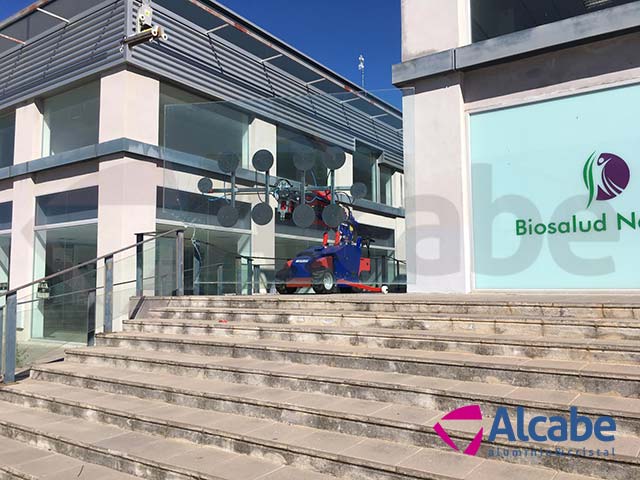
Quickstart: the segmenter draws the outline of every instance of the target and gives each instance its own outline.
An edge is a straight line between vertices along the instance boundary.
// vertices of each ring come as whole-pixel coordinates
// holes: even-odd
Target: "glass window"
[[[217,215],[219,210],[222,206],[227,205],[227,201],[220,197],[205,196],[203,194],[181,191],[173,189],[157,187],[157,217],[161,219],[181,222],[187,224],[209,225],[220,226],[217,219]],[[233,228],[242,229],[251,229],[251,221],[250,217],[251,205],[245,202],[235,201],[240,214],[238,221]]]
[[[0,203],[0,230],[10,230],[12,225],[12,202],[7,202],[3,203]]]
[[[472,34],[473,42],[476,42],[545,24],[628,3],[636,0],[521,0],[517,1],[511,0],[471,0]]]
[[[328,172],[322,160],[324,154],[328,146],[306,135],[279,126],[277,129],[277,177],[300,181],[301,172],[296,167],[294,163],[295,158],[301,156],[311,157],[313,160],[313,168],[307,172],[306,180],[308,185],[327,185],[328,179]]]
[[[380,194],[380,203],[388,205],[392,205],[393,201],[392,184],[393,170],[388,167],[384,166],[380,166],[380,186],[379,190]]]
[[[0,168],[13,165],[15,133],[15,112],[3,115],[0,115]]]
[[[379,194],[378,191],[378,159],[382,156],[382,152],[365,146],[357,142],[355,154],[353,156],[353,179],[354,183],[364,183],[367,188],[367,194],[365,198],[372,201],[378,201]]]
[[[43,155],[46,156],[60,153],[91,145],[97,144],[99,139],[99,114],[100,90],[99,81],[91,83],[44,100],[44,107]]]
[[[96,288],[96,264],[91,264],[48,280],[49,297],[32,304],[32,337],[64,342],[86,343],[88,336],[87,301],[87,291]],[[93,224],[46,229],[36,232],[34,274],[35,278],[42,278],[95,258],[97,254],[97,224]]]
[[[36,226],[72,222],[97,218],[98,210],[98,186],[75,190],[36,197]]]
[[[224,102],[211,102],[204,98],[165,84],[161,84],[160,95],[160,145],[175,150],[216,160],[225,155],[236,155],[243,166],[248,166],[249,144],[249,137],[248,133],[249,119],[248,115],[231,108]]]

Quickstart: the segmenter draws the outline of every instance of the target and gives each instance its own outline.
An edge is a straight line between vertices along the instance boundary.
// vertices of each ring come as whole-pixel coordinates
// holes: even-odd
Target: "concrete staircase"
[[[354,479],[523,480],[640,479],[640,319],[640,305],[624,297],[575,297],[478,295],[463,297],[338,295],[334,296],[292,296],[149,298],[135,306],[136,318],[125,322],[124,332],[97,336],[97,347],[67,350],[65,362],[34,367],[30,379],[0,389],[0,478],[41,479],[239,479],[292,480],[345,478]],[[613,416],[617,425],[615,442],[538,442],[487,438],[497,409],[506,406],[514,420],[517,406],[525,407],[527,421],[535,415],[566,416],[572,406],[583,416]],[[462,450],[483,426],[484,440],[477,456],[464,455],[449,448],[432,428],[439,422]],[[468,404],[480,405],[484,419],[473,422],[441,421],[446,413]],[[575,455],[565,456],[539,454],[557,447],[572,448]],[[589,456],[588,451],[615,447],[615,455]],[[521,456],[504,455],[517,449]]]

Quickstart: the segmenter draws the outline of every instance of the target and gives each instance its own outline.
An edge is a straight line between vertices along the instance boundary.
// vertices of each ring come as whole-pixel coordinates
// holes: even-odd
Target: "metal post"
[[[139,244],[144,241],[144,234],[136,234],[136,243],[139,243],[136,247],[136,297],[142,297],[144,293],[144,245]]]
[[[96,319],[95,315],[96,309],[96,291],[94,290],[88,293],[87,304],[87,345],[91,346],[95,345],[95,341]]]
[[[113,330],[113,297],[114,279],[113,274],[114,260],[113,256],[109,256],[104,259],[105,270],[104,289],[104,333],[111,333]]]
[[[236,295],[241,295],[242,293],[242,258],[240,257],[236,257]]]
[[[184,296],[184,230],[178,230],[176,237],[176,296]]]
[[[382,275],[381,283],[384,284],[388,283],[388,260],[386,256],[382,258],[382,268],[381,277]]]
[[[224,291],[223,278],[223,272],[224,266],[223,264],[219,264],[217,268],[217,294],[219,295],[223,295]]]
[[[259,294],[260,292],[261,270],[261,266],[259,265],[255,265],[254,267],[254,271],[253,275],[254,285],[253,289],[254,293]]]
[[[197,253],[197,249],[194,247],[193,262],[193,295],[200,296],[200,286],[201,268],[202,268],[200,255]]]
[[[11,383],[15,381],[16,359],[16,341],[17,319],[17,292],[14,292],[7,295],[6,300],[6,317],[5,340],[5,360],[4,383]]]
[[[253,259],[248,257],[247,262],[247,291],[248,295],[252,295],[253,291]]]

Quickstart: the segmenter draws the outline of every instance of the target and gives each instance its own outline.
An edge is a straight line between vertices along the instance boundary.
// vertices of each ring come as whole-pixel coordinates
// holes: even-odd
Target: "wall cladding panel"
[[[108,0],[82,14],[80,18],[68,24],[62,24],[31,40],[26,44],[0,54],[0,109],[2,109],[60,87],[77,79],[97,73],[125,61],[124,56],[120,51],[120,43],[125,35],[125,0]]]

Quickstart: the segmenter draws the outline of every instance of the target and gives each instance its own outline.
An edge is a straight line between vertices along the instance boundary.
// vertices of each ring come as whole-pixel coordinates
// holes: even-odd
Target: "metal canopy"
[[[186,1],[174,0],[154,0],[154,3],[174,12],[189,21],[207,30],[210,30],[226,24],[223,20],[215,16],[203,14],[203,10],[197,6]]]
[[[317,73],[289,57],[281,56],[273,60],[269,61],[269,63],[275,66],[306,83],[314,81],[323,78]]]
[[[279,53],[271,47],[249,36],[236,28],[224,28],[213,33],[214,35],[227,41],[252,54],[261,59],[273,57],[275,55]]]
[[[0,23],[0,53],[28,41],[52,28],[65,23],[70,19],[82,12],[100,4],[105,0],[40,0]]]

